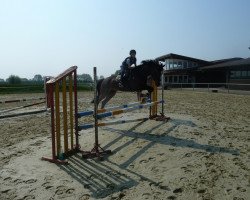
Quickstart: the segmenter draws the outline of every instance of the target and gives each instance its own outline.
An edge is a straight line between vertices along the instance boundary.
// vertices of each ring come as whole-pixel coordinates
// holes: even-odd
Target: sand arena
[[[150,121],[118,125],[100,128],[100,141],[103,148],[112,150],[113,154],[101,161],[95,159],[83,160],[79,154],[69,159],[69,165],[57,165],[40,160],[43,155],[50,155],[51,146],[50,127],[50,113],[44,113],[0,120],[0,199],[134,199],[231,199],[238,200],[243,199],[247,200],[250,195],[249,189],[250,183],[249,171],[250,141],[250,95],[241,95],[173,90],[165,92],[165,107],[166,115],[172,117],[168,123],[162,122]],[[81,131],[80,142],[82,149],[89,150],[93,147],[94,137],[92,128],[85,131]],[[109,105],[116,105],[136,101],[136,93],[119,93],[110,101]],[[79,110],[85,110],[94,106],[90,103],[94,93],[86,92],[78,93]],[[122,115],[123,120],[148,116],[148,109]],[[36,94],[2,95],[2,99],[40,96]],[[10,105],[0,105],[0,109],[6,108]],[[120,115],[111,119],[121,119]]]

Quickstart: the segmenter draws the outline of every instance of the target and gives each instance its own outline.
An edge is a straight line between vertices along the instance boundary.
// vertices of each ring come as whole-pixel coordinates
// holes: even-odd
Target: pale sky
[[[121,63],[128,55],[130,49],[136,49],[138,63],[145,59],[152,59],[170,53],[174,53],[206,60],[213,60],[234,57],[250,57],[250,13],[250,0],[87,0],[0,0],[0,78],[7,78],[12,74],[25,78],[33,78],[35,74],[56,76],[72,65],[78,65],[78,74],[86,73],[92,76],[93,66],[97,67],[98,75],[108,76],[120,68]]]

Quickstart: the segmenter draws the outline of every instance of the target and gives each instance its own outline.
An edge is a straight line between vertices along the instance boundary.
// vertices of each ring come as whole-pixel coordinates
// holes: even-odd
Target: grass
[[[44,87],[43,83],[37,84],[39,83],[33,83],[27,84],[28,83],[24,84],[0,84],[0,94],[14,94],[31,93],[44,93]],[[81,83],[82,84],[78,84],[77,89],[79,91],[89,91],[92,89],[89,85]]]

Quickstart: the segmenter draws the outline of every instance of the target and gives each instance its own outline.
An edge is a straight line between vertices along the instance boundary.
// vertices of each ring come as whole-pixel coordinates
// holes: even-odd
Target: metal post
[[[97,111],[98,107],[97,102],[97,76],[96,67],[93,68],[94,76],[94,121],[95,137],[95,141],[93,149],[90,151],[83,151],[82,153],[82,157],[85,158],[90,158],[97,157],[101,159],[103,158],[103,155],[112,153],[111,152],[111,150],[105,150],[99,145],[98,130],[98,124]]]
[[[98,142],[99,144],[98,132],[98,128],[97,123],[98,125],[97,112],[97,88],[96,90],[97,82],[97,76],[96,67],[93,68],[94,78],[94,116],[95,132],[95,146],[97,147],[99,146]]]
[[[162,72],[162,91],[161,100],[165,99],[164,98],[164,72]],[[163,116],[164,114],[164,103],[162,102],[161,104],[162,108],[162,112],[161,112]]]
[[[228,94],[229,92],[229,69],[227,68],[226,81],[228,89]]]

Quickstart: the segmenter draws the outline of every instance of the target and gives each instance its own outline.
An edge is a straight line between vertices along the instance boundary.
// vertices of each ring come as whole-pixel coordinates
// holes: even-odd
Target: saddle
[[[118,75],[116,78],[116,79],[119,83],[119,87],[122,89],[132,90],[131,89],[129,85],[129,83],[132,77],[131,78],[131,74],[129,74],[123,77],[120,76],[122,75]]]

